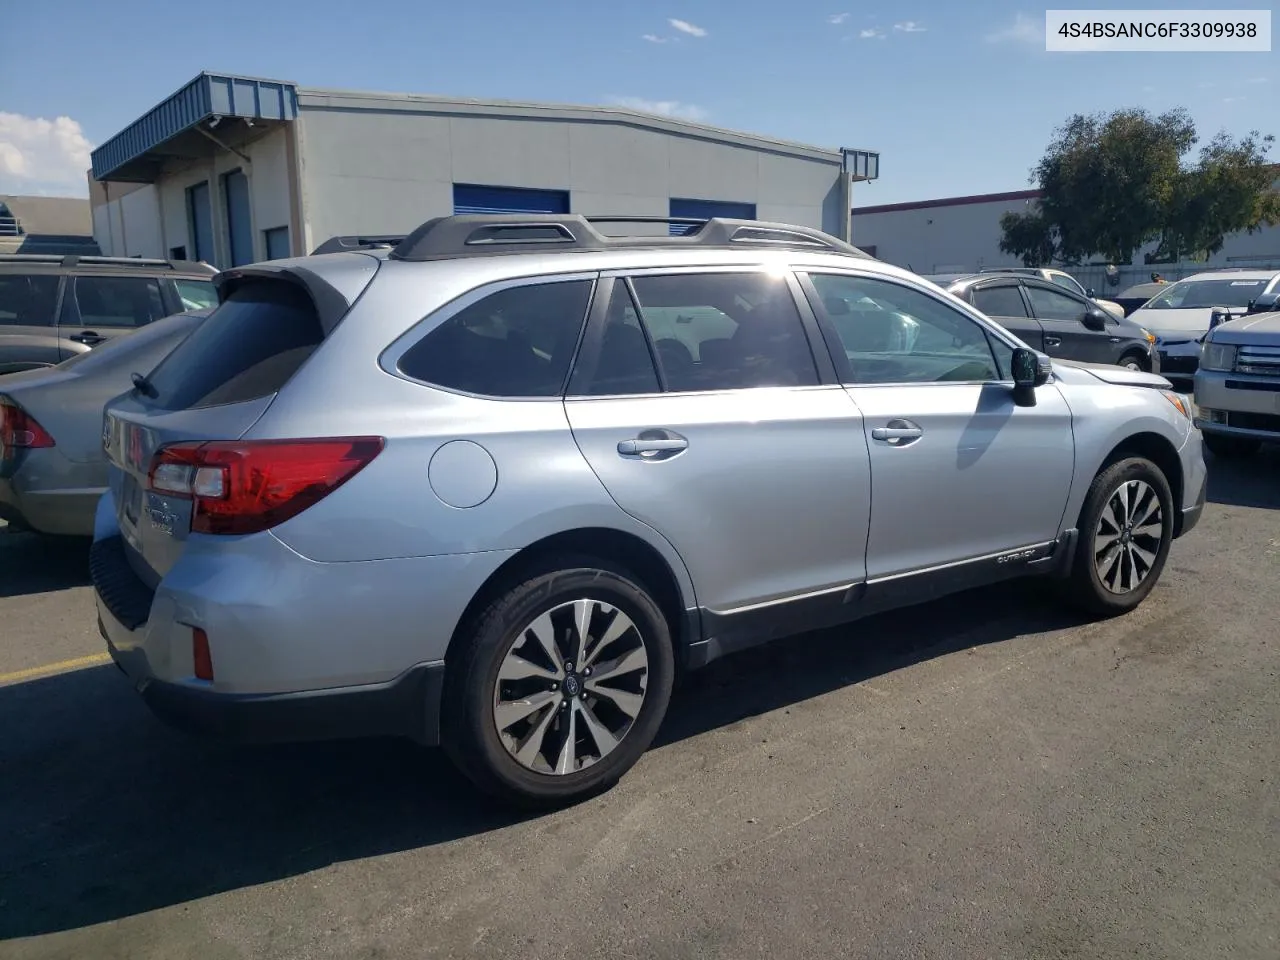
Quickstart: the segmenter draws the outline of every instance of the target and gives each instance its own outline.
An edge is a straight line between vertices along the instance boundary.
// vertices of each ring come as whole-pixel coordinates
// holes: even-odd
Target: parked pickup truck
[[[218,272],[207,264],[184,261],[110,257],[0,254],[0,374],[53,366],[106,341],[131,332],[155,320],[181,312],[215,306],[218,300],[211,279]]]
[[[1260,297],[1250,305],[1251,314],[1215,326],[1204,338],[1194,388],[1198,414],[1196,422],[1210,451],[1220,457],[1242,457],[1254,454],[1264,441],[1280,442],[1280,296],[1273,293]]]

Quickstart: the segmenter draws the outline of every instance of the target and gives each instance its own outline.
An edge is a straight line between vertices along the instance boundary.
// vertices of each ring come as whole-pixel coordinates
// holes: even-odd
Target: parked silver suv
[[[1051,362],[945,291],[817,231],[785,225],[713,219],[685,237],[611,237],[578,216],[457,216],[429,221],[391,250],[337,253],[234,268],[219,275],[220,307],[134,390],[107,405],[103,436],[112,476],[97,513],[91,564],[101,628],[114,658],[157,714],[191,729],[258,740],[395,733],[442,745],[477,784],[512,801],[547,805],[578,799],[615,783],[650,744],[666,711],[675,673],[753,644],[1022,574],[1055,577],[1070,598],[1103,616],[1135,608],[1156,584],[1173,540],[1196,524],[1205,496],[1205,463],[1187,399],[1145,372]]]

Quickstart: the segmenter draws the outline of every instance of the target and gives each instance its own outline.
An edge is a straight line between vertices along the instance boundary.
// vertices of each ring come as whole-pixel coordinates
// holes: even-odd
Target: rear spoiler
[[[275,280],[292,283],[301,287],[306,291],[315,306],[324,333],[327,337],[350,309],[376,273],[380,261],[365,257],[350,258],[352,262],[319,261],[327,265],[322,274],[309,268],[307,260],[268,261],[221,271],[213,280],[221,304],[236,288],[254,280]]]

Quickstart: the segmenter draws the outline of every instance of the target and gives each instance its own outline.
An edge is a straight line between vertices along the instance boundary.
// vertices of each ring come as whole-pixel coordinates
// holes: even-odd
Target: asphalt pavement
[[[82,544],[55,544],[0,529],[0,957],[159,960],[482,957],[557,958],[1158,958],[1275,960],[1280,950],[1280,450],[1244,463],[1211,462],[1210,500],[1201,526],[1175,545],[1161,584],[1140,610],[1114,621],[1086,622],[1053,606],[1037,584],[1008,584],[747,653],[717,664],[679,691],[658,743],[611,794],[552,815],[519,818],[480,801],[437,752],[387,741],[247,749],[192,741],[154,721],[114,667],[90,660],[99,652]]]

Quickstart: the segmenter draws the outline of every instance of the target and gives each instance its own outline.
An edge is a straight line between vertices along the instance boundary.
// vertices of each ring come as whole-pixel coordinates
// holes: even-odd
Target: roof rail
[[[332,237],[321,244],[313,250],[311,255],[317,255],[347,251],[356,251],[366,249],[393,248],[402,242],[405,238],[404,234],[392,235],[369,236],[359,235],[345,235]]]
[[[575,251],[597,251],[628,247],[687,246],[728,248],[747,245],[814,249],[867,258],[867,253],[818,229],[790,224],[740,219],[627,216],[588,216],[569,214],[477,214],[440,217],[428,220],[403,239],[389,256],[406,262],[512,253]],[[619,236],[602,234],[594,225],[608,223],[655,224],[686,224],[695,228],[681,236]]]

